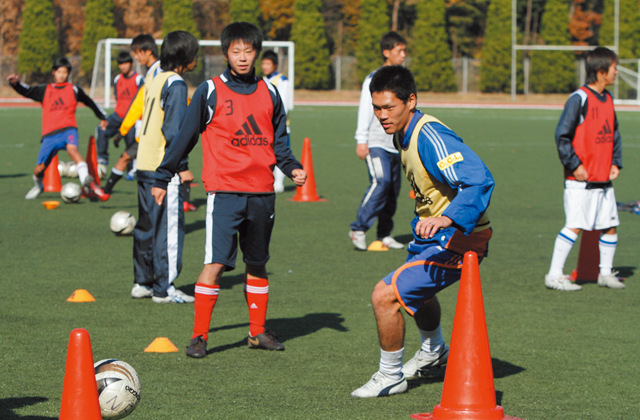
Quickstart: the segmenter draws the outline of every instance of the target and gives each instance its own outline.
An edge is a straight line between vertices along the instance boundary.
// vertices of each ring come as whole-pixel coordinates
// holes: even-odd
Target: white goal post
[[[511,101],[516,102],[516,55],[517,51],[589,51],[598,47],[596,46],[555,45],[517,45],[517,13],[516,0],[512,0],[512,8],[511,15],[512,19],[511,26],[512,48],[511,73]],[[631,78],[635,77],[636,82],[634,87],[637,87],[637,100],[623,100],[619,98],[619,77],[615,80],[613,90],[614,103],[619,104],[625,104],[640,105],[640,61],[639,63],[638,73],[634,73],[623,67],[619,66],[620,72],[625,74],[626,77]],[[619,19],[620,11],[619,0],[614,0],[614,45],[606,47],[617,53],[619,50]]]
[[[128,51],[132,40],[127,38],[110,38],[101,40],[97,44],[90,89],[90,96],[103,104],[104,108],[110,108],[112,104],[112,99],[111,95],[113,79],[112,73],[113,59],[112,52],[114,48]],[[295,47],[293,42],[289,41],[263,41],[262,45],[263,49],[272,49],[277,53],[284,56],[284,60],[279,63],[279,70],[289,79],[291,88],[290,87],[286,102],[289,109],[293,109],[294,97],[293,80],[294,82],[294,65]],[[203,47],[221,47],[221,40],[197,40],[202,52]],[[102,101],[95,97],[98,92],[99,86],[103,84],[104,88],[104,100]],[[163,40],[156,40],[156,45],[161,45]],[[256,66],[261,65],[258,59]],[[213,76],[205,75],[206,79]],[[197,82],[199,85],[204,79]],[[222,55],[219,51],[217,55]],[[220,73],[212,75],[215,76]]]

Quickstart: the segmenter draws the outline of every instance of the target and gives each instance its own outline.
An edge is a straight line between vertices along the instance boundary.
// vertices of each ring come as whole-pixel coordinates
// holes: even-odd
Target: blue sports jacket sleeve
[[[580,122],[584,111],[581,97],[577,94],[572,94],[567,101],[558,123],[555,134],[557,148],[559,157],[564,168],[571,172],[575,171],[582,163],[579,157],[578,157],[572,144],[575,134],[576,129]],[[584,108],[585,110],[588,102],[585,99]]]
[[[495,184],[494,180],[490,172],[481,159],[450,129],[439,123],[427,123],[421,131],[418,146],[418,152],[426,170],[439,181],[448,185],[458,193],[442,214],[452,220],[454,224],[466,234],[470,234],[488,207]],[[442,170],[438,166],[438,162],[454,153],[460,153],[463,159]]]
[[[207,101],[207,83],[203,82],[196,90],[188,107],[178,131],[173,138],[170,144],[166,147],[164,159],[160,165],[156,170],[155,176],[156,180],[154,186],[159,188],[166,189],[168,184],[173,176],[177,172],[181,162],[185,159],[197,143],[199,135],[205,129],[207,120],[206,116],[208,112]]]

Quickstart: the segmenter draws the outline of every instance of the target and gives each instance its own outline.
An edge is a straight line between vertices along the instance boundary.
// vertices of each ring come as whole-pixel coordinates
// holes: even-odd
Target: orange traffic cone
[[[51,161],[49,165],[45,170],[44,178],[43,183],[45,192],[60,192],[62,187],[60,175],[58,169],[58,164],[59,162],[57,154],[56,154]]]
[[[90,136],[89,141],[86,158],[86,161],[88,168],[89,175],[93,178],[96,185],[100,186],[100,179],[98,169],[96,142],[94,136]]]
[[[497,405],[496,401],[492,366],[481,287],[478,258],[476,253],[470,251],[465,254],[459,289],[449,354],[445,376],[441,403],[435,406],[432,413],[415,414],[410,417],[416,419],[449,420],[503,420],[516,418],[504,415],[502,407]]]
[[[90,339],[88,331],[84,329],[74,329],[70,335],[62,397],[62,401],[59,420],[102,420],[101,411],[95,377]]]
[[[601,232],[597,230],[595,231],[582,231],[582,236],[580,244],[580,249],[577,268],[572,272],[571,277],[574,281],[578,280],[583,281],[596,281],[600,272],[599,264],[600,260],[599,241]]]
[[[301,160],[303,167],[307,174],[307,178],[305,184],[301,187],[297,187],[295,196],[292,199],[292,201],[301,202],[311,202],[328,201],[319,197],[316,191],[316,187],[314,174],[310,140],[309,138],[304,138]]]

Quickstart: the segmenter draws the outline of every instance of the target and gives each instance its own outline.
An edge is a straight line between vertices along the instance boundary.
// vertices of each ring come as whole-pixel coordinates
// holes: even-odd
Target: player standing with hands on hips
[[[266,264],[269,259],[269,246],[275,215],[275,201],[273,169],[276,165],[299,186],[304,185],[307,175],[287,145],[286,113],[281,99],[272,85],[255,76],[254,64],[262,49],[262,31],[254,25],[244,22],[235,22],[224,28],[221,35],[221,45],[228,67],[223,74],[201,84],[194,93],[180,131],[168,149],[162,162],[156,172],[156,180],[152,193],[159,205],[165,201],[167,185],[178,169],[180,162],[185,159],[198,141],[198,133],[202,133],[203,161],[203,181],[208,194],[204,268],[195,285],[195,318],[192,338],[186,352],[188,357],[205,358],[212,311],[218,297],[220,279],[223,273],[234,269],[238,242],[243,252],[246,268],[245,295],[249,309],[250,330],[247,344],[251,348],[281,351],[285,349],[274,334],[265,329],[269,287]]]
[[[588,53],[586,61],[587,84],[572,94],[566,103],[556,130],[556,142],[559,156],[564,168],[565,181],[564,202],[566,222],[556,239],[549,273],[545,277],[545,287],[566,292],[581,290],[581,286],[573,283],[563,272],[565,262],[581,230],[598,230],[602,232],[599,242],[600,260],[600,272],[597,280],[598,286],[619,289],[626,288],[612,270],[617,243],[617,227],[619,223],[616,201],[611,181],[617,178],[622,167],[622,145],[612,97],[605,87],[614,83],[617,73],[618,56],[602,46]]]
[[[384,396],[405,392],[408,388],[406,378],[420,376],[421,372],[446,364],[448,357],[448,349],[442,336],[440,325],[441,310],[436,294],[460,279],[464,252],[475,251],[480,262],[487,254],[488,243],[493,233],[486,213],[495,182],[481,159],[450,129],[435,118],[416,110],[417,98],[415,81],[411,72],[400,66],[387,66],[378,70],[372,79],[370,87],[374,112],[386,133],[395,135],[394,144],[399,152],[406,175],[416,195],[416,216],[412,222],[414,240],[409,244],[407,262],[380,281],[374,288],[372,302],[377,324],[381,353],[379,369],[366,384],[353,392],[351,396],[363,398]],[[421,347],[403,368],[405,324],[401,308],[414,317],[421,339]]]

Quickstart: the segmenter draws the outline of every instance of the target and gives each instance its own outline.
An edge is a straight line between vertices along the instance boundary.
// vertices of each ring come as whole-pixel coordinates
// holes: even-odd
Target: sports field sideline
[[[354,134],[357,108],[297,106],[291,114],[292,149],[299,158],[304,136],[311,138],[316,185],[325,203],[296,203],[285,200],[295,194],[291,182],[278,200],[269,271],[271,294],[267,327],[276,332],[287,347],[285,352],[252,351],[246,347],[247,311],[242,290],[243,264],[223,277],[220,297],[213,316],[208,348],[215,351],[203,360],[188,359],[183,351],[191,335],[194,308],[190,305],[161,305],[129,298],[132,281],[132,238],[114,236],[109,229],[109,217],[119,209],[138,214],[135,182],[120,181],[109,201],[101,203],[82,202],[47,211],[40,203],[60,196],[46,192],[33,202],[25,200],[39,147],[41,110],[28,108],[0,108],[0,268],[0,419],[46,420],[58,418],[69,332],[76,327],[86,328],[91,335],[94,359],[117,358],[132,364],[142,379],[142,400],[129,419],[408,419],[411,414],[429,411],[440,401],[444,374],[411,381],[409,392],[388,398],[354,399],[348,394],[363,384],[378,367],[379,349],[369,295],[375,283],[405,260],[406,251],[356,253],[347,235],[367,182],[364,164],[356,158]],[[552,136],[561,110],[444,109],[424,108],[457,132],[482,158],[494,175],[496,186],[489,211],[494,231],[489,256],[481,265],[485,307],[493,361],[497,399],[509,415],[525,419],[640,419],[640,366],[636,356],[640,343],[640,290],[638,283],[640,216],[622,212],[614,267],[627,277],[627,289],[618,291],[587,284],[582,292],[566,293],[546,290],[542,280],[549,267],[553,243],[564,222],[562,172]],[[618,112],[623,144],[623,171],[614,184],[618,201],[640,200],[640,113]],[[205,195],[201,182],[191,193],[200,210],[186,215],[187,230],[183,270],[175,285],[191,295],[203,261]],[[414,209],[404,181],[394,235],[407,243]],[[443,334],[449,342],[458,287],[454,286],[439,294],[443,312]],[[87,140],[98,122],[88,109],[78,109],[81,154],[86,153]],[[151,354],[142,351],[155,337],[168,337],[181,351],[177,353]],[[408,319],[405,361],[416,351],[420,341],[414,325]],[[74,290],[87,288],[97,302],[78,304],[65,302]],[[202,163],[199,145],[189,161],[198,179]],[[578,252],[575,246],[566,268],[575,267]],[[110,148],[112,164],[123,150]]]

